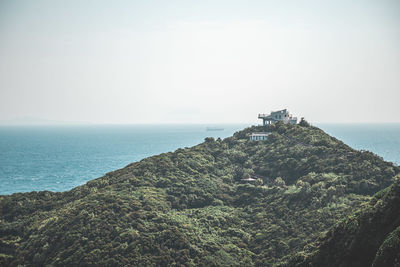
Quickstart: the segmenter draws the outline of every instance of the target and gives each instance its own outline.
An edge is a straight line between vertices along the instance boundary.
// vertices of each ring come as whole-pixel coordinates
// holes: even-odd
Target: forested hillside
[[[286,265],[317,266],[380,266],[384,267],[393,266],[400,266],[400,174],[396,179],[393,185],[379,192],[368,203],[363,203],[362,207],[339,223],[315,242],[307,247],[307,250],[296,254],[291,259]]]
[[[58,193],[48,192],[19,193],[8,196],[0,196],[0,265],[19,266],[69,265],[94,266],[154,265],[211,266],[264,266],[284,264],[305,264],[317,260],[316,243],[325,238],[330,228],[345,219],[352,220],[355,212],[383,199],[386,191],[373,196],[377,192],[391,185],[400,169],[370,152],[354,150],[321,130],[306,123],[299,125],[286,125],[279,123],[268,128],[259,126],[245,129],[224,140],[208,138],[199,145],[143,159],[67,192]],[[272,132],[267,141],[250,141],[248,135],[255,132],[267,131]],[[399,236],[396,231],[388,236],[389,229],[381,234],[387,239],[382,245],[382,256],[388,251],[384,244]],[[241,181],[248,177],[256,178],[251,182]]]

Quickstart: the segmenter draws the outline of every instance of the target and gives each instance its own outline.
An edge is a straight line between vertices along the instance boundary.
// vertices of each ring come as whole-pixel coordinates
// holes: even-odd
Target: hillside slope
[[[284,125],[279,123],[268,128],[260,127],[247,128],[224,140],[208,138],[199,145],[143,159],[67,192],[58,193],[48,192],[21,193],[0,197],[0,264],[14,266],[25,264],[29,266],[59,265],[105,265],[112,266],[135,265],[235,266],[266,265],[285,263],[292,253],[304,250],[304,246],[313,241],[341,219],[351,214],[380,190],[392,184],[394,176],[399,173],[399,168],[369,152],[354,150],[315,127],[295,125]],[[268,141],[248,141],[248,134],[255,131],[271,131]],[[251,184],[243,183],[242,178],[254,177],[258,180]]]
[[[317,241],[308,247],[308,251],[305,251],[295,254],[286,265],[293,266],[377,266],[400,266],[400,174],[393,185],[377,193],[368,203],[364,203],[363,207],[339,223]]]

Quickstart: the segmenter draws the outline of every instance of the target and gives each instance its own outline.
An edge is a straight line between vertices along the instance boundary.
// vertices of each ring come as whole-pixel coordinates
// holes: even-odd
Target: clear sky
[[[99,123],[208,123],[257,122],[257,114],[288,107],[293,114],[313,122],[400,122],[400,0],[264,1],[173,0],[159,1],[73,1],[41,1],[0,0],[0,120],[5,121],[28,117],[56,121],[79,121]]]

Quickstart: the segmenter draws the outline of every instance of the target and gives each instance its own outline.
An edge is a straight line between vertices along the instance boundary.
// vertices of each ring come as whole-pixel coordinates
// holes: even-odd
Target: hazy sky
[[[175,0],[157,1],[54,1],[32,1],[0,0],[0,121],[28,117],[60,121],[82,121],[98,123],[182,123],[257,122],[257,114],[287,107],[294,115],[303,116],[311,122],[400,122],[400,0],[393,0],[271,1],[204,1]]]

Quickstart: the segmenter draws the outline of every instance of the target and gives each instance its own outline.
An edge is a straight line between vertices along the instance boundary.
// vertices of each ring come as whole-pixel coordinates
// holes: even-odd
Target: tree
[[[310,127],[310,124],[303,118],[305,117],[302,117],[299,123],[300,126],[306,127]]]

